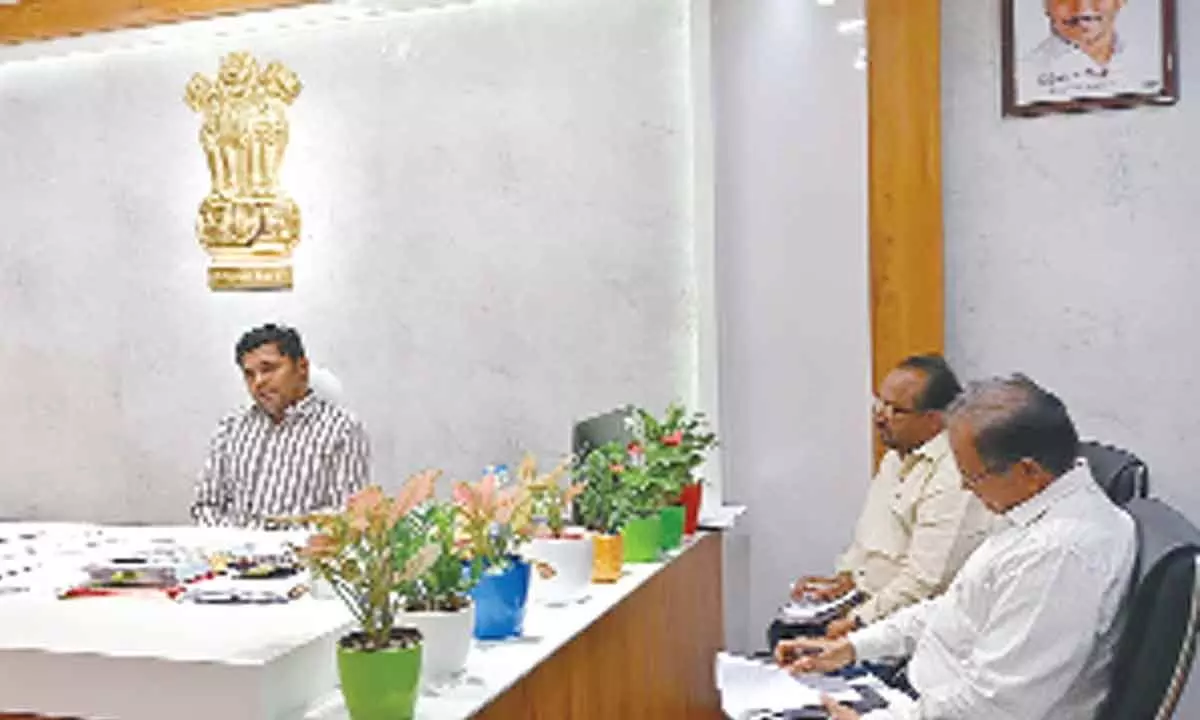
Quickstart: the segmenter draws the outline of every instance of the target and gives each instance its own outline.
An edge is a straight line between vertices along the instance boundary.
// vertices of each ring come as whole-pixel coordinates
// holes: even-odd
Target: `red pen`
[[[99,597],[112,596],[118,594],[114,591],[100,588],[77,587],[70,589],[59,595],[59,599],[71,599],[87,597]]]

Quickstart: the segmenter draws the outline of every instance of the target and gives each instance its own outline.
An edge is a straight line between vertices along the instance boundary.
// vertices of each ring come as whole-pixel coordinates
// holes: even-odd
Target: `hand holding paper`
[[[853,663],[855,659],[854,646],[845,639],[831,640],[820,638],[797,638],[780,642],[776,649],[776,662],[793,674],[819,672],[823,673],[834,671]]]

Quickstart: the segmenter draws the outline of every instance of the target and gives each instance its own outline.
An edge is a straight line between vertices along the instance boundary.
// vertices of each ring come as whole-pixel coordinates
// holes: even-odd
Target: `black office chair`
[[[1175,510],[1156,499],[1134,498],[1126,508],[1136,521],[1138,534],[1138,561],[1127,621],[1116,650],[1110,694],[1097,720],[1167,720],[1171,718],[1188,678],[1196,647],[1197,632],[1200,628],[1200,530]]]
[[[1147,466],[1143,461],[1131,452],[1112,446],[1093,441],[1080,442],[1080,455],[1087,460],[1094,478],[1116,504],[1123,506],[1136,497],[1146,498],[1149,492],[1149,475]]]
[[[625,422],[632,412],[629,408],[620,408],[580,421],[574,426],[572,434],[572,451],[576,457],[582,459],[593,449],[614,441],[618,441],[624,444],[632,441],[633,437]]]

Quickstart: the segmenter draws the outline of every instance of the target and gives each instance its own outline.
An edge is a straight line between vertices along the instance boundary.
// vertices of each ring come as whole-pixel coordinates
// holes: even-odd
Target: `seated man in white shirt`
[[[905,359],[883,380],[874,407],[874,421],[882,444],[888,449],[869,488],[851,545],[836,562],[837,575],[831,578],[807,577],[796,582],[792,597],[830,600],[857,590],[866,600],[847,615],[822,628],[830,637],[839,637],[853,629],[878,620],[944,590],[971,552],[984,540],[992,524],[990,514],[964,486],[945,432],[944,410],[962,390],[946,360],[936,355],[922,355]],[[776,621],[767,632],[771,648],[783,637],[814,634],[803,627]]]
[[[890,711],[896,720],[1092,720],[1107,694],[1113,654],[1122,625],[1137,547],[1133,520],[1109,500],[1077,455],[1078,435],[1060,400],[1022,376],[973,384],[949,412],[950,441],[967,486],[1005,523],[970,558],[945,593],[841,639],[799,639],[780,644],[776,658],[798,672],[832,671],[852,663],[887,657],[910,656],[906,677],[917,700],[913,707]],[[825,699],[833,720],[852,720],[860,715]]]

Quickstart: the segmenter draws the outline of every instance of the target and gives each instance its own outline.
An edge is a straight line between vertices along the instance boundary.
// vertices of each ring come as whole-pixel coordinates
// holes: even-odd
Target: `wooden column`
[[[872,359],[875,387],[898,361],[911,354],[944,351],[943,231],[941,162],[940,0],[866,0],[869,120],[869,221]]]
[[[20,0],[16,6],[0,5],[0,43],[14,43],[132,27],[140,27],[232,13],[308,4],[316,0]]]

